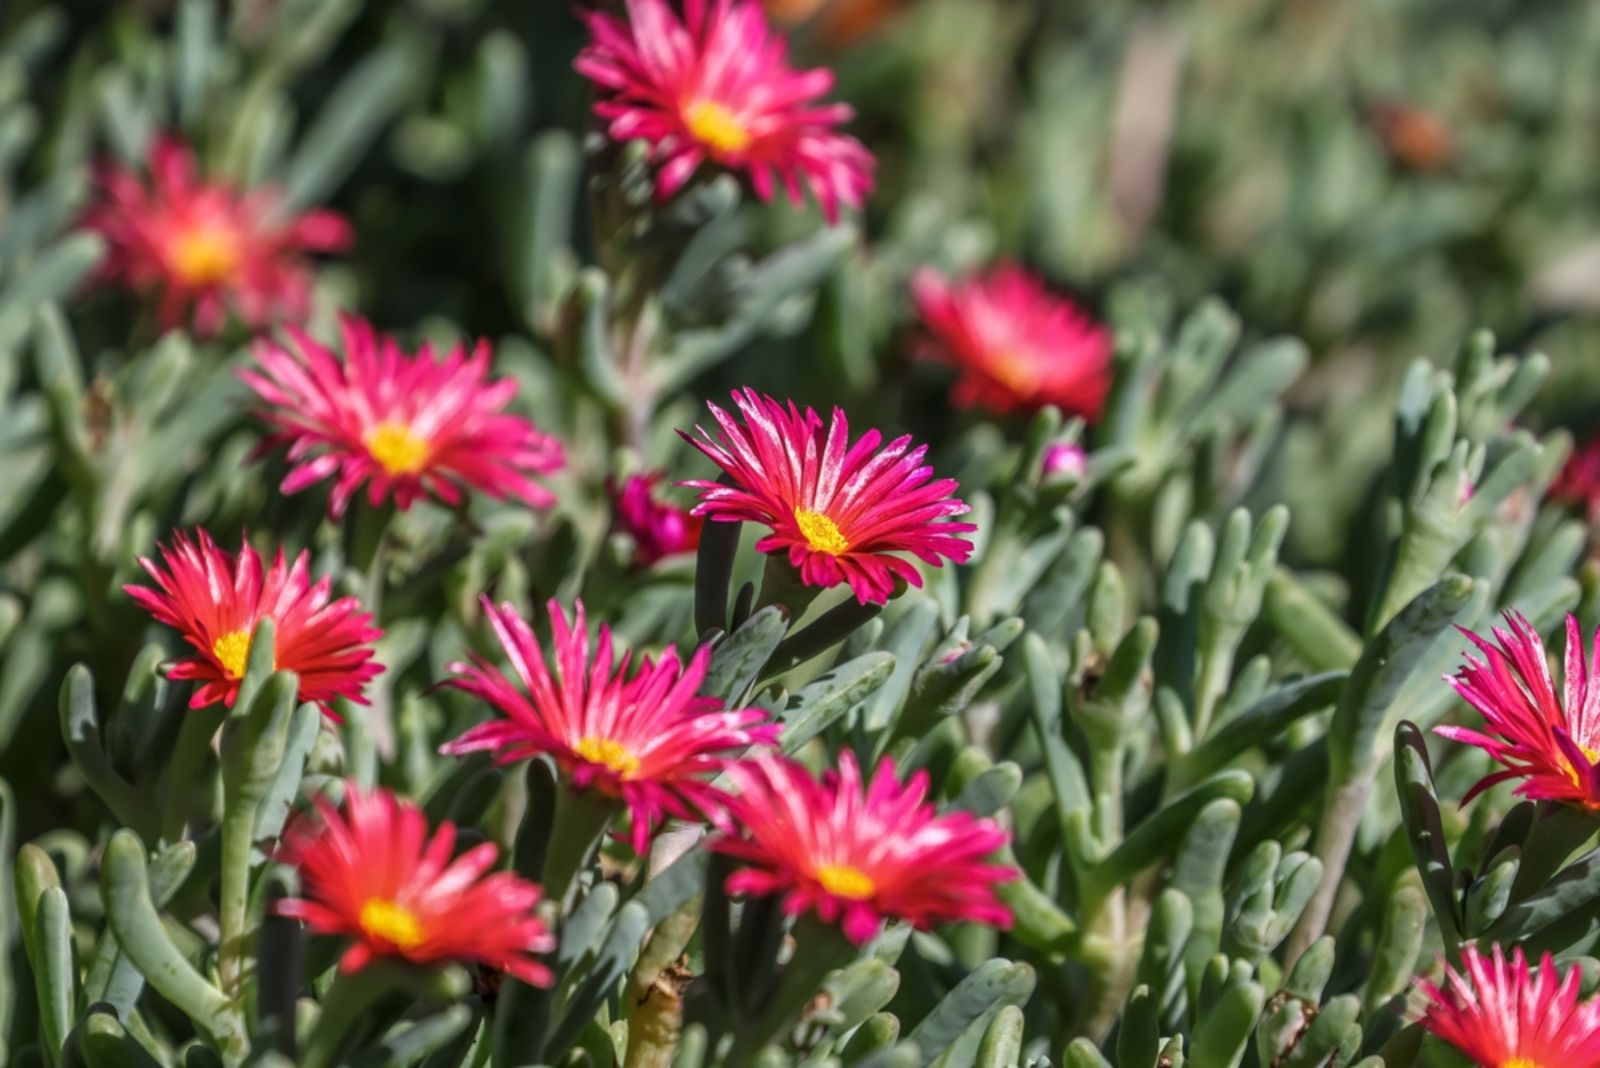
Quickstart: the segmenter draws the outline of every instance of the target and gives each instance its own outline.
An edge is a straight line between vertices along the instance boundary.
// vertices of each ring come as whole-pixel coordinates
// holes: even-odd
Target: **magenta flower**
[[[1008,834],[995,823],[958,810],[939,815],[926,801],[928,773],[920,770],[902,785],[891,760],[885,759],[864,791],[856,758],[848,750],[841,755],[839,769],[817,781],[797,762],[768,755],[741,761],[728,770],[737,791],[728,805],[731,829],[711,840],[710,847],[747,865],[730,876],[725,887],[730,894],[782,895],[782,906],[791,916],[813,911],[824,923],[837,924],[857,946],[876,936],[885,920],[901,920],[922,929],[959,921],[1009,927],[1012,914],[994,897],[993,884],[1017,878],[1018,871],[985,860],[1008,842]]]
[[[686,0],[681,18],[666,0],[626,0],[627,19],[594,10],[580,12],[591,33],[574,66],[597,87],[595,114],[607,122],[609,137],[619,142],[643,138],[660,164],[656,193],[664,200],[679,190],[705,161],[747,174],[759,198],[770,201],[779,182],[798,205],[804,181],[831,222],[837,219],[840,204],[858,208],[872,185],[873,159],[862,143],[834,129],[853,116],[848,105],[817,102],[833,85],[833,74],[824,68],[796,72],[787,65],[785,40],[771,29],[757,0]]]
[[[1423,1028],[1457,1048],[1476,1064],[1495,1068],[1572,1068],[1600,1065],[1600,999],[1579,1000],[1580,968],[1574,964],[1561,976],[1548,950],[1532,972],[1521,947],[1514,947],[1509,962],[1498,943],[1488,956],[1469,943],[1462,950],[1465,975],[1447,967],[1442,988],[1424,980],[1419,984],[1430,1000],[1421,1021]]]
[[[123,590],[158,621],[177,630],[200,654],[176,663],[168,677],[199,682],[189,707],[200,708],[220,702],[232,708],[247,666],[256,625],[265,617],[275,623],[274,668],[294,671],[299,679],[299,701],[317,703],[325,714],[336,719],[330,703],[340,696],[358,704],[368,703],[361,693],[367,683],[384,669],[374,659],[373,643],[382,635],[355,597],[331,599],[331,580],[325,576],[313,584],[308,575],[309,553],[302,551],[290,566],[280,550],[269,569],[246,540],[237,555],[224,552],[202,528],[193,542],[182,533],[175,534],[171,547],[161,547],[161,564],[142,557],[138,561],[155,582],[155,589],[128,584]]]
[[[919,271],[912,281],[913,296],[930,337],[920,350],[925,357],[954,366],[960,375],[953,392],[953,402],[960,407],[980,407],[1001,415],[1053,406],[1091,421],[1098,419],[1111,384],[1113,346],[1110,334],[1071,301],[1051,294],[1040,281],[1016,265],[1004,264],[982,276],[953,284],[930,270]]]
[[[655,490],[662,478],[661,472],[631,475],[619,489],[614,482],[608,482],[608,491],[613,501],[615,526],[632,538],[634,545],[634,563],[646,568],[664,558],[694,551],[698,545],[703,520],[684,509],[656,497]]]
[[[83,227],[103,237],[109,250],[100,275],[138,294],[159,293],[158,318],[163,329],[177,326],[192,313],[193,330],[205,336],[220,332],[232,311],[250,327],[303,319],[308,309],[312,278],[308,254],[338,252],[350,245],[354,232],[341,215],[325,210],[286,215],[278,211],[279,194],[271,188],[240,190],[226,183],[199,179],[193,152],[177,139],[156,138],[149,152],[148,177],[128,168],[106,167],[99,174],[100,196],[84,215]]]
[[[1082,446],[1074,443],[1058,443],[1052,445],[1046,450],[1042,462],[1042,473],[1045,478],[1066,477],[1081,480],[1088,474],[1088,456]]]
[[[500,500],[512,495],[535,507],[553,503],[553,495],[530,477],[559,470],[564,462],[560,443],[523,418],[503,411],[518,387],[512,378],[488,380],[490,354],[487,342],[479,341],[469,355],[459,343],[440,359],[426,343],[415,356],[406,356],[392,338],[378,336],[368,322],[348,315],[341,320],[343,360],[296,328],[287,329],[293,348],[263,340],[255,349],[256,366],[239,374],[261,400],[260,416],[275,429],[262,448],[286,442],[291,469],[279,488],[290,495],[330,477],[335,478],[329,512],[338,519],[364,482],[370,504],[378,505],[391,493],[402,510],[429,492],[449,506],[460,502],[462,486],[474,488]]]
[[[1564,699],[1557,694],[1542,640],[1522,615],[1507,611],[1505,618],[1510,630],[1493,629],[1493,643],[1468,630],[1462,632],[1484,655],[1482,662],[1470,656],[1457,674],[1446,678],[1453,688],[1484,717],[1486,732],[1457,726],[1435,727],[1440,735],[1484,750],[1506,769],[1489,775],[1473,787],[1464,800],[1503,780],[1522,779],[1514,792],[1524,797],[1600,808],[1600,678],[1600,634],[1586,664],[1582,631],[1575,616],[1567,615]]]
[[[1600,435],[1596,435],[1577,448],[1568,457],[1561,471],[1550,487],[1549,493],[1552,499],[1565,504],[1581,506],[1590,525],[1600,524]]]
[[[596,790],[625,802],[632,814],[632,847],[642,853],[654,828],[666,817],[720,819],[726,794],[709,784],[739,751],[775,741],[780,728],[760,709],[725,710],[717,698],[696,695],[710,663],[710,649],[702,646],[684,666],[670,645],[656,662],[644,657],[629,679],[629,653],[614,664],[611,631],[602,623],[592,658],[583,605],[578,601],[571,625],[558,601],[547,605],[553,632],[554,673],[529,625],[507,603],[497,608],[485,598],[483,608],[518,678],[515,683],[482,658],[449,667],[458,676],[447,683],[490,704],[500,717],[472,728],[440,749],[450,756],[487,749],[500,764],[550,755],[576,790]]]
[[[950,494],[958,487],[953,479],[932,480],[932,468],[922,464],[927,446],[912,447],[910,436],[899,437],[880,450],[881,434],[873,429],[851,445],[846,415],[837,407],[825,431],[819,414],[745,390],[733,393],[733,402],[745,419],[741,424],[714,403],[708,405],[721,430],[715,437],[696,426],[699,439],[679,433],[733,477],[734,485],[699,480],[681,483],[701,490],[701,500],[692,512],[714,521],[751,521],[767,525],[772,531],[755,544],[758,552],[785,552],[807,586],[830,587],[848,582],[859,603],[887,603],[897,578],[919,587],[923,582],[917,568],[896,553],[909,553],[936,567],[945,559],[964,564],[973,546],[958,535],[976,530],[973,524],[948,521],[970,509]]]

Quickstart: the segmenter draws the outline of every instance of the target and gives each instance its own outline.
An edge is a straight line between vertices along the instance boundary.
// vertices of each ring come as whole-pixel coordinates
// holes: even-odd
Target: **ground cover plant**
[[[765,1068],[1600,1066],[1600,439],[1592,439],[1600,281],[1600,12],[1580,2],[865,0],[402,0],[182,0],[98,6],[17,0],[0,15],[0,1061],[17,1065]]]

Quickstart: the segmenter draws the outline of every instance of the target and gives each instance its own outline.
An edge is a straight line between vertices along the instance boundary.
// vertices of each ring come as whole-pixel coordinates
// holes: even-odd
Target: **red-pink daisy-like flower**
[[[1510,630],[1493,628],[1494,643],[1464,629],[1462,633],[1484,654],[1482,662],[1470,656],[1457,674],[1446,678],[1454,689],[1485,718],[1487,733],[1458,726],[1441,726],[1434,729],[1443,736],[1482,749],[1506,769],[1485,777],[1467,794],[1466,801],[1490,786],[1508,779],[1522,779],[1515,792],[1521,796],[1600,808],[1600,677],[1600,640],[1596,641],[1590,661],[1585,662],[1583,634],[1575,615],[1567,615],[1564,699],[1557,695],[1542,639],[1522,615],[1507,611],[1505,618]]]
[[[193,541],[179,531],[169,547],[161,546],[161,564],[142,556],[138,561],[156,583],[156,589],[127,584],[123,590],[158,621],[179,631],[200,655],[177,662],[168,677],[200,682],[189,703],[195,709],[221,702],[231,709],[246,669],[255,627],[265,617],[274,621],[274,669],[293,671],[299,678],[299,701],[317,703],[328,716],[336,718],[330,703],[340,696],[358,704],[368,704],[361,691],[384,668],[374,660],[373,642],[382,635],[355,597],[330,599],[331,580],[325,576],[313,584],[308,575],[309,552],[302,551],[289,566],[280,548],[269,569],[247,540],[237,555],[220,549],[205,530],[199,528]]]
[[[608,481],[608,489],[613,500],[616,527],[633,538],[634,560],[639,566],[647,567],[664,558],[693,551],[698,545],[703,520],[686,510],[656,497],[654,492],[662,477],[660,473],[631,475],[620,488]]]
[[[1575,450],[1567,459],[1561,471],[1552,484],[1549,492],[1551,497],[1561,503],[1581,506],[1590,524],[1600,523],[1600,435],[1597,435]]]
[[[1051,294],[1040,281],[1016,265],[1004,264],[984,275],[953,284],[927,268],[913,276],[912,293],[930,337],[919,350],[925,357],[952,365],[961,373],[952,393],[954,403],[962,407],[980,407],[1002,415],[1051,405],[1089,420],[1098,419],[1111,384],[1113,344],[1109,333],[1069,300]]]
[[[910,436],[901,436],[880,449],[881,434],[873,429],[851,445],[846,415],[836,407],[825,431],[819,414],[745,390],[734,392],[733,402],[745,419],[742,424],[714,403],[708,405],[722,432],[714,437],[698,426],[699,440],[680,430],[681,435],[733,477],[734,485],[699,480],[681,483],[701,490],[701,500],[692,513],[716,521],[751,521],[767,525],[773,531],[755,544],[759,552],[785,552],[806,585],[825,587],[848,583],[860,603],[886,603],[898,578],[918,587],[923,582],[915,566],[895,553],[909,553],[936,567],[945,559],[964,564],[973,546],[958,535],[976,530],[973,524],[948,521],[970,509],[950,494],[957,488],[954,479],[932,479],[932,467],[922,465],[927,446],[912,447]]]
[[[292,824],[277,858],[300,869],[304,897],[277,902],[277,913],[302,920],[316,933],[355,938],[340,960],[341,971],[357,971],[375,958],[397,956],[421,965],[450,961],[480,963],[539,987],[552,985],[552,972],[532,956],[555,948],[555,939],[532,911],[542,895],[539,887],[510,872],[491,872],[498,850],[492,842],[481,843],[454,857],[456,827],[446,820],[431,837],[421,808],[384,790],[365,791],[348,783],[343,814],[324,797],[316,801],[317,814]]]
[[[101,275],[141,294],[160,292],[158,316],[163,329],[179,325],[191,311],[194,330],[206,336],[221,331],[231,310],[251,328],[304,317],[308,309],[312,274],[306,254],[339,252],[349,246],[354,232],[343,217],[326,209],[291,215],[280,210],[280,195],[270,187],[242,190],[224,182],[201,180],[191,150],[175,138],[156,138],[147,159],[148,180],[134,170],[106,166],[100,174],[101,197],[85,212],[83,227],[102,236],[109,247]]]
[[[404,353],[393,338],[378,335],[368,322],[348,315],[341,320],[343,360],[296,328],[287,328],[293,348],[262,340],[255,349],[256,366],[239,374],[263,402],[260,415],[275,429],[262,448],[286,442],[291,469],[279,488],[289,495],[332,476],[330,511],[334,518],[342,516],[353,496],[365,482],[369,502],[376,506],[391,494],[402,510],[429,492],[450,506],[460,502],[462,486],[475,488],[499,500],[512,495],[535,507],[553,503],[554,496],[529,476],[560,470],[564,461],[560,443],[525,419],[503,410],[517,390],[514,378],[489,379],[490,349],[482,340],[469,352],[459,343],[441,358],[425,343],[414,357]]]
[[[548,602],[555,662],[553,673],[531,628],[508,603],[497,608],[485,597],[483,607],[518,679],[515,683],[482,658],[449,667],[457,676],[447,684],[484,700],[500,714],[440,748],[451,756],[486,749],[502,764],[542,755],[551,756],[576,790],[595,790],[620,800],[632,811],[632,848],[642,853],[652,832],[664,817],[719,819],[726,795],[710,783],[742,749],[774,742],[780,729],[761,709],[726,710],[718,698],[697,695],[710,662],[710,648],[702,646],[684,666],[670,645],[655,662],[645,656],[629,678],[630,653],[614,661],[611,631],[602,623],[592,656],[583,605],[578,601],[571,624],[558,601]]]
[[[661,165],[656,181],[658,195],[665,200],[683,186],[704,161],[748,174],[758,196],[770,201],[779,182],[797,204],[804,181],[831,222],[837,219],[840,204],[858,208],[872,185],[873,158],[860,142],[834,129],[854,114],[847,105],[817,102],[833,85],[833,74],[826,69],[794,70],[787,65],[785,40],[772,30],[757,0],[686,0],[681,19],[666,0],[627,0],[627,19],[594,10],[581,12],[591,36],[574,65],[599,90],[594,112],[608,123],[608,134],[616,141],[644,139]]]
[[[939,815],[927,801],[928,773],[920,770],[902,785],[891,760],[885,759],[864,789],[855,756],[846,750],[836,772],[827,772],[819,782],[793,760],[767,755],[741,761],[728,769],[737,791],[728,804],[729,830],[713,838],[709,847],[747,865],[727,878],[729,894],[782,895],[782,908],[793,916],[812,910],[824,923],[837,924],[857,946],[876,936],[886,919],[903,921],[922,929],[959,920],[1008,927],[1012,913],[994,896],[993,885],[1018,877],[1015,869],[987,862],[987,857],[1006,844],[1009,835],[995,823],[958,810]]]
[[[1509,962],[1498,943],[1488,956],[1469,943],[1463,949],[1464,974],[1447,967],[1442,987],[1425,980],[1419,984],[1430,1000],[1421,1022],[1423,1028],[1452,1045],[1484,1068],[1592,1068],[1600,1064],[1600,998],[1579,999],[1581,969],[1573,964],[1563,976],[1557,971],[1550,953],[1545,951],[1536,970],[1531,970],[1521,948],[1514,947]]]

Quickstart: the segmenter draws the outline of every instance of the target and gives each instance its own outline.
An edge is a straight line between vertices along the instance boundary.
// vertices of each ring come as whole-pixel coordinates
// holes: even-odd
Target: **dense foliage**
[[[1575,1],[582,0],[163,0],[95,6],[15,0],[0,10],[0,1064],[927,1068],[1405,1065],[1600,1068],[1600,567],[1600,445],[1589,445],[1600,278],[1600,7]]]

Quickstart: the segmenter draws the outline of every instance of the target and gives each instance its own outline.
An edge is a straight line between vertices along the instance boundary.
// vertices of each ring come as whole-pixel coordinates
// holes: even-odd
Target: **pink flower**
[[[958,811],[939,814],[926,802],[927,771],[919,771],[904,785],[897,778],[892,760],[885,759],[865,789],[853,754],[844,752],[837,772],[826,773],[819,784],[798,762],[769,755],[741,761],[728,770],[737,792],[728,805],[730,830],[711,840],[710,847],[748,865],[730,876],[725,887],[730,894],[782,895],[782,908],[793,916],[812,910],[824,923],[837,924],[857,946],[876,936],[885,920],[901,920],[922,929],[957,920],[1009,927],[1012,914],[995,897],[992,885],[1018,877],[1015,869],[989,863],[984,859],[1007,843],[1009,837],[995,822]]]
[[[163,328],[178,326],[191,312],[194,331],[207,336],[221,332],[231,310],[253,329],[281,320],[301,320],[308,311],[312,272],[306,254],[337,252],[349,247],[354,232],[339,214],[322,209],[296,215],[280,212],[278,192],[269,188],[242,190],[223,182],[199,180],[192,151],[178,140],[164,136],[153,143],[148,160],[148,179],[129,169],[106,167],[100,174],[101,197],[85,213],[83,227],[103,237],[109,249],[101,274],[138,294],[159,293],[159,320]]]
[[[1596,435],[1573,452],[1567,459],[1561,471],[1552,484],[1549,492],[1552,499],[1565,504],[1581,505],[1590,524],[1600,523],[1600,435]]]
[[[423,966],[444,961],[480,963],[537,986],[550,986],[554,975],[532,955],[554,949],[557,942],[533,911],[541,896],[541,888],[510,872],[492,872],[498,850],[492,842],[483,842],[454,857],[456,827],[446,820],[430,838],[422,809],[382,789],[366,792],[348,783],[344,815],[323,797],[316,801],[317,816],[292,824],[277,858],[300,869],[305,897],[278,902],[277,913],[303,920],[315,933],[348,936],[355,940],[340,960],[341,971],[357,971],[376,958],[396,956]]]
[[[932,468],[922,464],[927,446],[911,447],[910,436],[899,437],[880,450],[881,434],[873,429],[851,445],[846,417],[837,407],[826,430],[818,413],[745,390],[733,393],[734,404],[745,418],[742,424],[716,405],[707,404],[721,431],[714,437],[698,426],[699,439],[679,433],[732,477],[733,486],[703,480],[682,483],[701,490],[701,500],[692,513],[716,521],[751,521],[767,525],[772,531],[755,544],[758,552],[785,552],[807,586],[830,587],[848,582],[859,603],[887,603],[897,578],[919,587],[923,580],[915,567],[896,553],[909,553],[936,567],[945,559],[964,564],[973,548],[960,534],[976,530],[973,524],[947,521],[970,510],[950,494],[958,487],[953,479],[932,480]]]
[[[787,65],[785,40],[771,29],[757,0],[685,0],[682,18],[666,0],[626,0],[627,19],[594,10],[581,12],[591,35],[574,66],[597,87],[596,115],[607,122],[609,136],[618,143],[643,138],[660,164],[656,194],[664,200],[678,191],[704,162],[747,173],[759,198],[770,201],[779,182],[798,205],[804,180],[831,222],[837,219],[840,204],[858,208],[872,185],[873,159],[862,144],[834,128],[853,117],[848,105],[817,103],[832,88],[833,74],[824,68],[796,72]]]
[[[1600,1065],[1600,999],[1579,1000],[1580,969],[1574,964],[1561,976],[1549,952],[1544,952],[1537,969],[1531,972],[1521,947],[1514,947],[1509,963],[1500,945],[1494,945],[1490,957],[1469,943],[1462,950],[1465,975],[1447,967],[1442,988],[1424,980],[1419,984],[1430,1000],[1421,1022],[1424,1029],[1454,1046],[1477,1064],[1494,1068],[1590,1068]]]
[[[1079,480],[1086,476],[1088,469],[1087,453],[1081,446],[1074,443],[1057,443],[1049,447],[1045,452],[1042,463],[1042,473],[1045,478],[1068,477]]]
[[[401,510],[429,492],[449,506],[460,502],[462,487],[472,487],[500,500],[512,495],[535,507],[553,503],[553,495],[530,477],[559,470],[564,462],[560,443],[523,418],[503,411],[518,389],[514,378],[489,379],[490,346],[482,340],[469,353],[459,343],[440,359],[426,343],[415,356],[407,356],[392,338],[379,336],[366,321],[348,315],[341,320],[343,360],[294,327],[287,328],[293,349],[263,339],[255,349],[256,366],[239,374],[261,400],[260,416],[275,429],[262,448],[286,442],[291,469],[279,488],[289,495],[334,476],[329,512],[338,519],[364,482],[370,504],[377,505],[392,493]]]
[[[653,492],[663,476],[657,473],[631,475],[620,489],[612,482],[608,482],[608,490],[614,502],[614,521],[617,528],[630,536],[634,543],[634,562],[641,567],[647,567],[667,557],[694,551],[698,545],[703,521],[682,508],[656,498]]]
[[[1482,662],[1470,656],[1457,674],[1446,679],[1456,691],[1484,717],[1487,733],[1453,725],[1434,728],[1440,735],[1484,750],[1506,769],[1487,776],[1469,792],[1465,800],[1506,779],[1522,779],[1515,792],[1522,797],[1600,807],[1600,684],[1594,677],[1600,670],[1600,642],[1596,642],[1590,661],[1585,664],[1583,635],[1576,616],[1567,615],[1564,700],[1557,695],[1542,640],[1523,616],[1510,611],[1504,615],[1510,631],[1494,628],[1493,643],[1468,630],[1462,632],[1484,655]]]
[[[577,603],[572,624],[557,601],[548,602],[556,669],[553,674],[531,629],[508,603],[497,608],[485,598],[484,610],[518,678],[515,683],[482,658],[449,667],[458,676],[447,683],[492,705],[500,717],[472,728],[440,749],[450,756],[487,749],[500,764],[542,755],[551,756],[577,790],[596,790],[623,801],[632,812],[632,847],[642,853],[654,828],[668,815],[684,819],[720,818],[725,795],[709,783],[743,748],[774,743],[780,728],[760,709],[725,710],[717,698],[697,695],[710,662],[710,648],[702,647],[684,667],[670,645],[656,662],[644,657],[629,679],[629,653],[614,664],[611,630],[602,623],[592,658],[582,602]]]
[[[930,270],[920,270],[912,280],[913,295],[930,337],[920,350],[925,357],[953,365],[961,375],[953,391],[953,402],[960,407],[981,407],[1001,415],[1053,406],[1091,421],[1098,419],[1111,384],[1113,345],[1109,333],[1069,300],[1050,294],[1040,281],[1015,265],[1005,264],[980,277],[953,284]]]
[[[177,663],[168,676],[202,683],[189,701],[192,709],[220,702],[232,708],[245,672],[256,625],[265,617],[275,623],[274,667],[298,674],[300,702],[315,702],[333,719],[332,700],[342,697],[358,704],[368,703],[362,695],[363,686],[383,670],[374,660],[373,642],[382,635],[354,597],[330,600],[331,580],[325,576],[312,585],[308,577],[309,553],[302,551],[290,566],[280,549],[271,567],[264,570],[262,560],[246,540],[237,556],[220,550],[202,528],[191,542],[182,532],[175,535],[171,548],[161,547],[161,565],[141,556],[139,563],[156,582],[156,590],[129,584],[123,590],[158,621],[179,631],[199,654]]]

